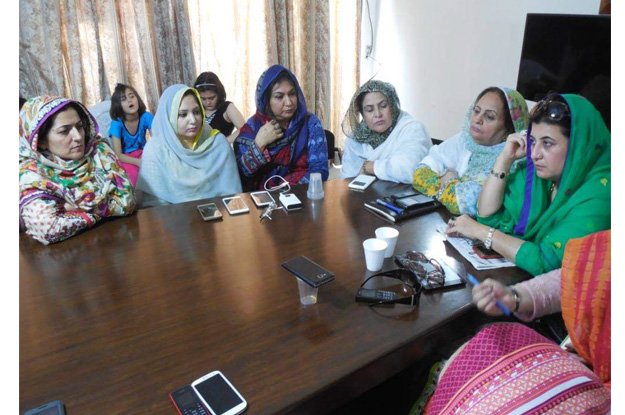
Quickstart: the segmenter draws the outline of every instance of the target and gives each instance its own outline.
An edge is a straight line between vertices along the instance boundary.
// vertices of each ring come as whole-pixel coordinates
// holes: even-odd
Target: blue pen
[[[380,205],[385,207],[399,214],[401,214],[403,211],[404,210],[400,208],[384,201],[380,199],[377,199],[376,202],[377,203]]]
[[[510,316],[511,314],[510,310],[502,303],[498,300],[496,300],[496,304],[499,309],[507,316]],[[480,282],[472,275],[467,273],[467,278],[472,285],[476,286],[480,284]]]

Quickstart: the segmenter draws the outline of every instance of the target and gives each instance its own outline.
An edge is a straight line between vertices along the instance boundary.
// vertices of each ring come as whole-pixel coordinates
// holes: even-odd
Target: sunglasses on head
[[[537,103],[535,107],[531,110],[530,119],[534,119],[542,117],[545,117],[555,122],[559,122],[563,119],[571,116],[569,108],[567,104],[561,101],[556,100],[553,98],[548,98],[550,99],[545,99]]]

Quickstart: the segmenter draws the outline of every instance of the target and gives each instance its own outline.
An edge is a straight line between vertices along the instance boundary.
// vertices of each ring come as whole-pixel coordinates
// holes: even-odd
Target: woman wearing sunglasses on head
[[[561,95],[553,94],[539,102],[530,114],[530,124],[527,134],[512,134],[507,139],[506,145],[497,159],[479,197],[477,222],[465,215],[450,220],[447,233],[483,241],[486,248],[491,248],[513,261],[534,276],[560,267],[567,240],[610,228],[611,148],[611,135],[600,114],[589,101],[579,95],[565,94]]]

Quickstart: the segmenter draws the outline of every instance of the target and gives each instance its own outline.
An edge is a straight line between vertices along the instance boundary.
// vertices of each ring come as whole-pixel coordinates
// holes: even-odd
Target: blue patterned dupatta
[[[309,135],[309,116],[303,92],[294,74],[282,65],[273,65],[264,72],[259,79],[256,89],[256,112],[241,129],[234,145],[240,172],[244,183],[244,188],[250,189],[262,187],[263,181],[274,175],[284,176],[292,185],[297,183],[307,174],[307,151]],[[267,91],[277,78],[285,72],[296,89],[298,102],[297,109],[284,134],[283,138],[267,146],[263,152],[253,151],[252,157],[244,157],[250,148],[257,150],[254,141],[261,127],[272,119],[267,113],[269,103],[267,97]],[[263,161],[270,161],[265,165]]]

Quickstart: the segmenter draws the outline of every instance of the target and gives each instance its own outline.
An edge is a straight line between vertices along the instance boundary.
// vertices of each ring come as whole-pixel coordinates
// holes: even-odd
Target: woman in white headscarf
[[[144,207],[172,203],[180,203],[193,200],[204,199],[241,192],[241,184],[233,151],[224,135],[204,124],[204,112],[199,94],[196,90],[181,84],[169,86],[163,93],[152,126],[152,139],[145,145],[137,187],[144,194],[139,206]]]
[[[370,80],[358,89],[353,97],[343,122],[343,130],[347,137],[342,162],[341,177],[353,177],[361,173],[374,175],[379,179],[402,183],[411,183],[414,170],[422,158],[426,156],[432,144],[431,139],[424,125],[416,120],[413,116],[401,110],[399,99],[394,87],[389,83],[376,80]]]

